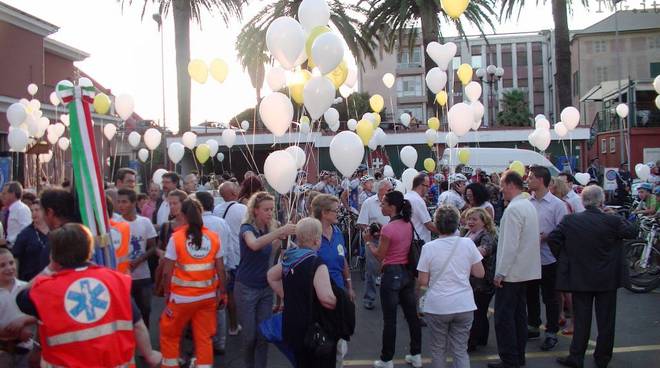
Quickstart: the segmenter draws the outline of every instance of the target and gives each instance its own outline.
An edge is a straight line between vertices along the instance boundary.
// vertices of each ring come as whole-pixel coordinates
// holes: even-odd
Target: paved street
[[[660,290],[647,294],[637,295],[621,288],[618,300],[616,335],[614,357],[610,367],[643,368],[660,366]],[[367,311],[358,304],[356,332],[349,344],[349,350],[344,366],[349,367],[371,367],[372,361],[379,357],[381,336],[382,317],[379,305],[373,311]],[[571,337],[561,336],[557,347],[553,351],[544,352],[539,349],[540,340],[533,340],[528,343],[527,354],[527,367],[539,368],[552,367],[561,367],[555,363],[555,357],[567,355]],[[239,352],[239,338],[233,337],[228,340],[226,356],[216,356],[216,367],[244,367]],[[491,333],[489,345],[471,354],[472,367],[484,367],[488,361],[498,359],[494,333],[491,324]],[[407,328],[402,313],[399,312],[396,354],[395,358],[397,367],[406,367],[403,359],[408,347],[407,343],[408,339]],[[269,367],[276,368],[290,367],[284,357],[275,347],[271,346],[269,353]],[[155,301],[152,326],[157,326],[157,319],[162,307],[162,301]],[[429,366],[428,343],[423,343],[423,354],[425,366]],[[595,347],[596,331],[594,319],[590,348]],[[361,296],[362,286],[356,274],[352,279],[357,281],[356,290]],[[589,354],[584,367],[595,367]],[[157,328],[152,328],[153,341],[157,344]],[[428,342],[430,337],[428,331],[424,329],[423,341]]]

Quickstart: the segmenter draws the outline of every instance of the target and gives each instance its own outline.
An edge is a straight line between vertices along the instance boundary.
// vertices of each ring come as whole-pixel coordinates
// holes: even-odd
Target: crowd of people
[[[176,367],[193,362],[198,367],[212,367],[216,357],[225,354],[228,335],[240,339],[242,367],[267,367],[269,345],[260,327],[281,317],[281,345],[296,367],[341,366],[355,328],[355,303],[372,312],[379,302],[383,321],[381,352],[373,367],[393,367],[397,326],[397,309],[400,304],[410,333],[409,352],[403,359],[414,367],[422,367],[422,328],[427,327],[431,336],[429,345],[433,367],[444,367],[449,356],[454,367],[470,367],[469,353],[489,343],[489,307],[494,298],[494,328],[500,360],[488,367],[524,367],[527,340],[543,337],[539,346],[544,351],[555,349],[559,332],[573,337],[569,356],[557,359],[562,366],[583,367],[594,301],[599,332],[594,357],[598,367],[606,367],[612,357],[617,288],[623,284],[622,240],[637,236],[627,221],[604,206],[604,192],[595,182],[581,188],[569,172],[552,177],[547,167],[530,166],[523,177],[510,169],[500,174],[460,167],[418,174],[407,192],[399,181],[361,165],[352,177],[340,179],[334,172],[320,172],[318,183],[308,183],[306,172],[298,172],[296,186],[285,196],[272,191],[263,176],[248,171],[240,180],[230,174],[201,179],[195,174],[164,173],[161,184],[147,183],[141,193],[136,172],[122,167],[106,190],[111,242],[117,264],[116,271],[90,263],[95,246],[102,246],[80,222],[71,190],[52,186],[37,194],[12,181],[2,189],[2,222],[0,246],[0,365],[23,367],[40,360],[42,366],[121,366],[133,364],[137,356],[150,366]],[[640,185],[641,215],[655,215],[660,191],[655,182]],[[353,286],[351,260],[356,257],[365,259],[364,286],[360,295]],[[152,348],[148,334],[158,321],[160,353]],[[152,319],[154,298],[163,298],[165,309]],[[188,352],[183,340],[192,340],[194,351]]]

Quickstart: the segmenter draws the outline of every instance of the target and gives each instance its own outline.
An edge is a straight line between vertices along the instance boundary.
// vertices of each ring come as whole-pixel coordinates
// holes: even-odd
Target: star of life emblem
[[[106,285],[99,280],[94,278],[81,278],[72,283],[68,288],[64,297],[64,302],[65,310],[70,317],[78,322],[87,324],[96,322],[103,318],[110,308],[111,300],[109,291]]]

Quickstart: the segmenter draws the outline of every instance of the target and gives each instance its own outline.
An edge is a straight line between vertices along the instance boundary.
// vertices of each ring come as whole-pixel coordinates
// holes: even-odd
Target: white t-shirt
[[[176,293],[170,293],[170,300],[176,303],[191,303],[207,299],[216,297],[216,291],[193,297],[175,294]],[[170,259],[168,260],[176,261],[178,258],[175,245],[172,237],[170,237],[166,249],[165,254],[165,258]],[[202,245],[201,249],[210,249],[210,239],[204,235],[202,238]],[[222,257],[222,246],[218,251],[215,256],[216,259]],[[192,244],[188,243],[187,248],[194,246]],[[207,250],[206,254],[200,256],[204,257],[209,254]]]
[[[365,200],[362,205],[360,211],[358,218],[357,223],[363,225],[369,225],[374,222],[378,223],[382,225],[389,223],[389,216],[384,216],[381,209],[380,205],[381,203],[377,195],[373,195]]]
[[[19,292],[27,286],[27,282],[15,279],[14,284],[11,290],[0,288],[0,329],[4,328],[11,322],[20,317],[24,316],[16,304],[15,299]],[[27,349],[32,349],[33,344],[33,340],[28,340],[17,345]]]
[[[442,192],[439,197],[438,201],[438,205],[452,205],[458,209],[459,211],[465,207],[466,203],[462,196],[453,190],[447,190],[449,191]]]
[[[485,201],[483,204],[478,207],[479,208],[486,210],[487,210],[489,207],[494,215],[494,208],[490,201]]]
[[[32,223],[31,209],[20,200],[17,200],[8,207],[9,215],[7,220],[6,239],[12,245],[15,241],[17,236],[21,231]]]
[[[128,257],[131,262],[146,253],[146,248],[147,240],[157,237],[157,233],[153,225],[149,219],[143,216],[137,215],[135,221],[128,221],[122,217],[122,221],[129,223],[131,235],[129,245],[129,250]],[[150,273],[147,260],[146,260],[131,272],[132,280],[150,279]]]
[[[225,249],[225,243],[229,237],[230,230],[225,220],[219,217],[215,216],[210,212],[202,212],[203,223],[206,228],[212,232],[216,233],[220,242],[221,254],[224,260],[226,250]]]
[[[430,277],[424,305],[424,312],[441,315],[466,312],[476,310],[472,288],[469,281],[472,266],[483,259],[472,239],[455,236],[450,236],[437,239],[423,246],[417,270],[421,272],[428,272]],[[452,251],[452,247],[457,247],[442,274],[438,274]]]
[[[226,240],[222,238],[222,243],[224,262],[227,270],[235,269],[237,267],[240,260],[240,254],[239,235],[240,227],[245,217],[248,208],[244,205],[235,201],[230,202],[225,202],[215,207],[213,213],[214,215],[224,219],[229,229],[229,236]]]
[[[411,203],[412,211],[411,221],[419,237],[425,242],[431,242],[431,232],[424,224],[431,222],[431,217],[425,202],[417,192],[414,191],[410,191],[403,196]]]
[[[163,225],[164,223],[168,222],[169,218],[170,211],[169,204],[166,197],[165,197],[160,206],[158,209],[156,217],[156,224],[159,226]]]

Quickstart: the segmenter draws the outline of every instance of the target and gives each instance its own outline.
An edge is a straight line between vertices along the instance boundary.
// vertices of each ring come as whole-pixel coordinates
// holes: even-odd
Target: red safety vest
[[[172,237],[176,251],[177,258],[171,280],[170,291],[178,295],[194,297],[199,296],[213,292],[218,288],[218,281],[215,267],[216,255],[220,248],[220,244],[217,235],[205,228],[202,229],[202,243],[200,248],[196,249],[194,245],[187,238],[186,234],[187,226],[184,226],[173,233]]]
[[[29,295],[37,310],[40,319],[39,332],[42,348],[42,358],[41,367],[126,367],[131,363],[135,348],[130,290],[131,286],[131,278],[114,270],[93,265],[82,268],[64,270],[49,276],[39,276],[30,291]]]
[[[129,245],[131,236],[130,229],[130,224],[126,222],[119,222],[110,220],[111,230],[111,241],[115,251],[116,265],[118,271],[125,274],[130,274],[130,264],[128,256],[129,250]]]

